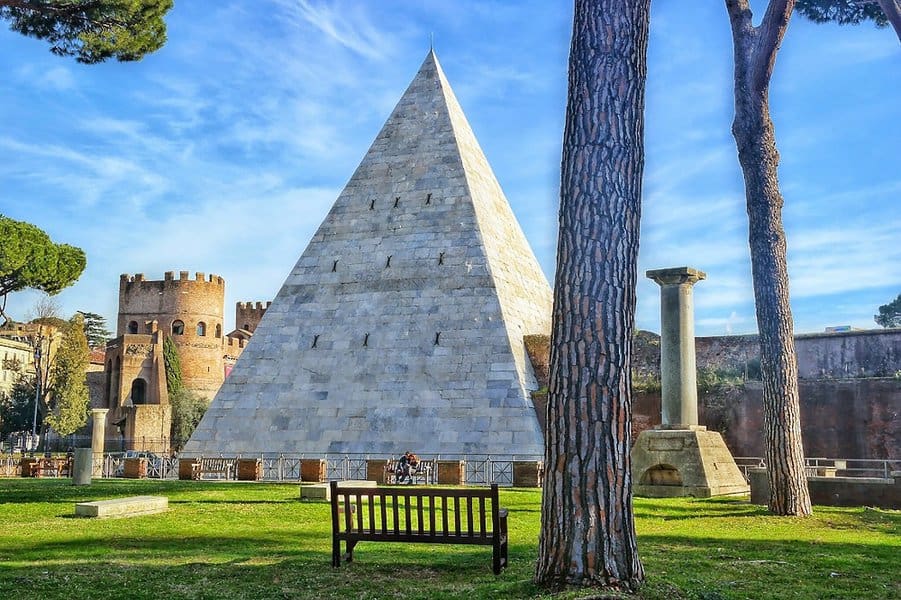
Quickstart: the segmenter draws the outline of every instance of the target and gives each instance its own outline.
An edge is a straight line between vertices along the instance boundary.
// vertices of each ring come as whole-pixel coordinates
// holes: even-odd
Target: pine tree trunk
[[[735,46],[735,117],[732,128],[745,181],[753,284],[761,351],[766,459],[770,489],[769,509],[775,514],[803,516],[812,513],[805,472],[799,408],[797,360],[795,352],[786,255],[786,240],[781,217],[783,202],[777,178],[778,156],[773,125],[768,108],[768,86],[778,41],[767,50],[767,39],[781,40],[781,35],[765,29],[774,25],[766,17],[758,29],[750,27],[750,8],[727,0],[732,20]],[[786,3],[784,21],[786,26],[793,3]],[[768,18],[776,12],[767,11]]]
[[[649,0],[631,2],[576,0],[569,70],[569,92],[562,162],[560,222],[551,345],[546,450],[546,470],[542,501],[542,517],[536,583],[554,588],[570,585],[636,589],[644,578],[637,551],[631,496],[630,456],[631,440],[631,345],[634,317],[643,155],[643,118]]]

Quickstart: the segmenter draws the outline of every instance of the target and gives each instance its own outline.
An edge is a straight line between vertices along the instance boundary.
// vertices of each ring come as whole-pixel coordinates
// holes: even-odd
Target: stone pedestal
[[[109,411],[108,409],[91,409],[92,423],[92,441],[91,448],[93,452],[93,461],[92,476],[98,478],[102,477],[106,424],[106,416]]]
[[[385,485],[385,467],[388,461],[384,459],[371,459],[367,461],[367,480],[375,481],[379,485]]]
[[[75,448],[73,464],[73,485],[90,485],[92,480],[93,460],[93,450],[90,448]]]
[[[541,487],[543,482],[544,466],[543,462],[539,461],[513,461],[513,485],[516,487]]]
[[[704,426],[682,430],[647,430],[640,434],[632,450],[632,467],[633,491],[636,496],[659,497],[694,496],[701,497],[748,493],[750,489],[719,433],[707,430]]]
[[[123,477],[133,479],[143,479],[147,477],[147,460],[143,458],[124,458],[123,473]]]
[[[326,480],[326,475],[327,467],[325,459],[302,459],[300,469],[301,481],[319,483]]]
[[[33,470],[32,466],[38,463],[39,459],[35,458],[22,458],[19,463],[20,467],[20,473],[21,477],[33,477]]]
[[[448,460],[440,460],[436,462],[437,474],[436,480],[439,485],[466,485],[466,476],[465,461],[461,460],[454,461]]]
[[[184,458],[178,460],[178,476],[179,480],[191,480],[199,478],[199,459],[188,458]]]
[[[262,479],[262,459],[238,459],[236,462],[236,476],[238,481],[258,481]]]

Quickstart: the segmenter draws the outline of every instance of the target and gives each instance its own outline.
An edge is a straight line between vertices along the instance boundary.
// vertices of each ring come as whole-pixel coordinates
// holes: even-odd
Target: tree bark
[[[732,129],[745,182],[754,293],[761,350],[766,458],[771,494],[768,507],[774,514],[803,516],[812,513],[805,472],[799,409],[797,360],[795,352],[786,255],[786,240],[781,217],[783,202],[777,175],[779,156],[776,148],[774,127],[769,113],[768,88],[775,57],[793,8],[794,0],[772,0],[759,27],[752,27],[750,9],[747,0],[726,0],[733,33],[735,63],[735,116]]]
[[[570,585],[636,590],[644,576],[637,549],[632,508],[630,462],[631,434],[631,345],[634,317],[643,156],[643,113],[650,0],[576,0],[569,68],[569,89],[561,173],[561,201],[552,334],[541,532],[535,581],[554,589]]]
[[[892,26],[900,42],[901,40],[901,0],[878,0],[879,5],[885,14],[889,22]]]

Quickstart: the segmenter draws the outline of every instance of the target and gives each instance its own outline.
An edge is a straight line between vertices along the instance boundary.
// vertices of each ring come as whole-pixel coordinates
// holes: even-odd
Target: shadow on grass
[[[667,520],[749,517],[757,517],[770,515],[766,507],[751,504],[746,500],[733,500],[727,503],[720,500],[686,500],[684,504],[660,503],[656,504],[650,503],[648,499],[642,499],[634,503],[635,517],[660,518]]]
[[[751,540],[659,535],[639,536],[639,551],[652,582],[672,584],[681,589],[704,589],[723,598],[901,598],[901,580],[897,575],[898,544],[888,543],[864,544],[793,540]]]
[[[95,480],[88,486],[74,486],[71,479],[51,479],[12,478],[0,480],[0,504],[54,503],[91,501],[139,495],[171,495],[170,503],[192,502],[253,503],[286,503],[293,499],[286,497],[286,485],[261,482],[247,487],[248,500],[216,499],[191,500],[190,496],[198,492],[220,492],[224,489],[222,483],[167,480],[137,480],[107,479]],[[268,491],[278,495],[281,499],[254,499]],[[182,494],[187,495],[187,499],[178,498]]]

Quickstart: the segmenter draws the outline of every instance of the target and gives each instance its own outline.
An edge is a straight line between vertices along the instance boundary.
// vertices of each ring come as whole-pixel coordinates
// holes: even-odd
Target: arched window
[[[133,405],[141,405],[146,403],[146,382],[142,379],[138,378],[133,380],[132,384],[130,397]]]
[[[137,334],[138,332],[138,322],[133,320],[128,323],[128,333],[131,334]]]
[[[250,331],[251,327],[249,323],[244,323],[243,328],[244,330],[249,331]]]
[[[172,335],[184,335],[184,322],[180,320],[175,320],[172,324]]]
[[[206,326],[204,322],[198,322],[196,329],[196,332],[197,336],[205,336],[206,334]]]
[[[222,328],[221,324],[217,324],[216,326],[215,333],[215,337],[220,338],[221,338],[222,334]]]

